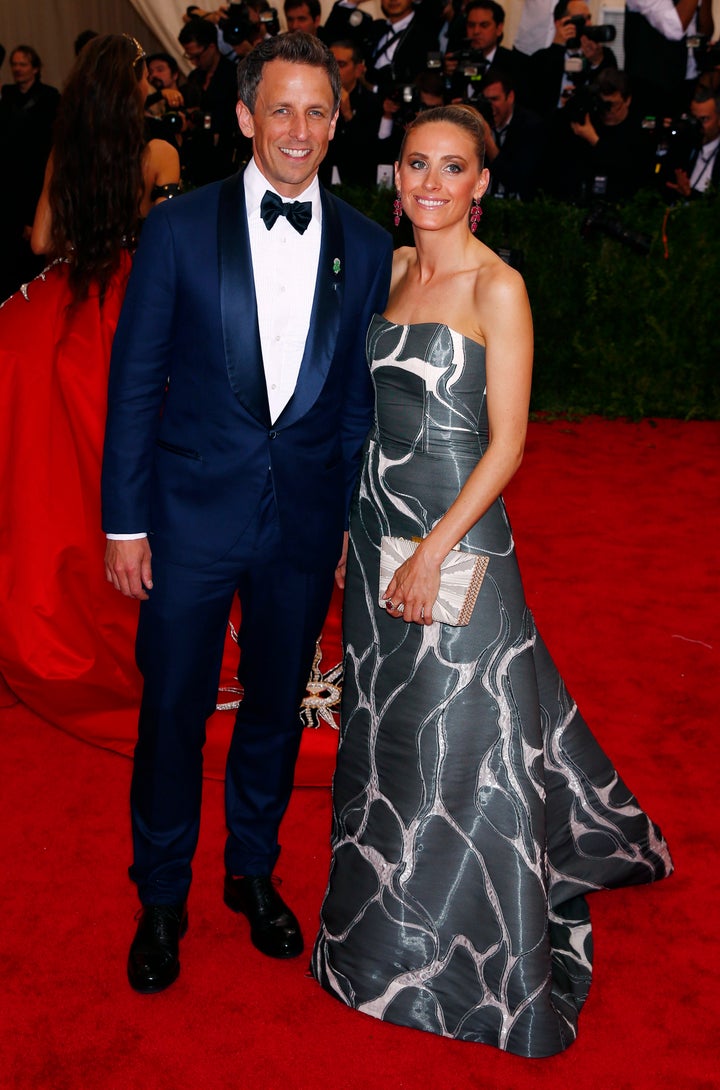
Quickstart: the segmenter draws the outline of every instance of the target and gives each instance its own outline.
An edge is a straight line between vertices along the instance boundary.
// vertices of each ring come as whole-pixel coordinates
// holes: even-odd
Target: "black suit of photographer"
[[[390,64],[382,64],[385,51],[381,44],[386,35],[393,34],[391,26],[385,19],[375,20],[370,29],[367,60],[367,81],[379,86],[383,95],[399,84],[412,84],[419,73],[427,68],[428,53],[437,52],[439,48],[438,34],[442,24],[442,5],[440,0],[424,0],[415,7],[412,22],[397,35],[397,43]]]

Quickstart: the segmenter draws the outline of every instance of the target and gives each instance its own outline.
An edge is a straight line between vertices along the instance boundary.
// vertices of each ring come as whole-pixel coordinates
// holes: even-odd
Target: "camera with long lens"
[[[709,35],[699,34],[685,36],[685,40],[688,50],[693,50],[697,65],[701,73],[710,72],[720,67],[720,41],[710,45]]]
[[[593,84],[586,86],[581,86],[572,94],[562,109],[563,117],[570,123],[583,124],[588,116],[594,127],[603,123],[611,104],[603,99],[600,94],[597,85]]]
[[[491,104],[480,91],[472,96],[468,97],[463,100],[464,104],[470,106],[483,117],[492,130],[494,126],[494,121]]]
[[[219,20],[217,26],[222,33],[225,42],[229,45],[234,46],[253,39],[257,32],[257,25],[250,17],[248,5],[244,3],[229,3],[226,16]]]
[[[387,96],[400,107],[395,114],[393,119],[395,123],[404,126],[412,122],[420,111],[422,105],[418,89],[412,84],[395,84]]]
[[[259,21],[265,28],[267,34],[271,36],[277,36],[280,32],[280,26],[277,8],[271,7],[264,10],[259,13]]]
[[[596,43],[604,44],[616,40],[616,30],[614,26],[605,24],[596,25],[588,22],[586,17],[581,15],[569,16],[568,20],[576,29],[576,36],[566,42],[566,49],[578,49],[580,45],[580,37],[586,37]]]
[[[675,182],[675,170],[688,170],[692,152],[702,144],[703,128],[700,120],[688,114],[683,114],[676,118],[667,119],[655,124],[656,140],[654,173],[657,180],[663,188],[669,182]],[[647,130],[651,127],[649,119],[642,123]]]
[[[457,72],[464,77],[469,80],[481,78],[487,65],[487,61],[482,51],[473,49],[466,45],[463,49],[454,54],[454,58],[457,62]]]

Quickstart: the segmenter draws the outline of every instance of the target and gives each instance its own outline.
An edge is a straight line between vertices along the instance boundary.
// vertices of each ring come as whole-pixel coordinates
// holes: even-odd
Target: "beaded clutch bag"
[[[455,626],[465,626],[469,623],[489,562],[489,557],[453,549],[441,563],[441,578],[438,596],[432,608],[433,621]],[[379,591],[378,601],[381,607],[387,608],[383,596],[397,568],[415,552],[418,541],[398,537],[382,536],[381,541]]]

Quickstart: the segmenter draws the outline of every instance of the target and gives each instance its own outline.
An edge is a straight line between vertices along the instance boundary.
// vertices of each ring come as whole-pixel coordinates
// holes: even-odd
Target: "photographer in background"
[[[548,118],[565,105],[576,90],[598,76],[601,70],[608,67],[617,68],[617,62],[610,48],[596,48],[615,37],[614,27],[594,27],[588,5],[582,0],[559,0],[553,12],[555,34],[550,46],[534,53],[530,58],[527,75],[528,88],[527,105],[542,116]]]
[[[694,80],[698,73],[692,46],[692,36],[699,35],[709,39],[713,33],[712,0],[627,0],[626,7],[624,46],[625,50],[625,68],[632,81],[636,103],[642,114],[659,118],[676,115],[686,108],[689,96],[688,81]]]
[[[363,47],[369,37],[373,21],[372,16],[358,7],[364,0],[336,0],[325,23],[320,27],[319,35],[322,41],[329,45],[342,41],[352,41],[354,45]]]
[[[182,139],[182,134],[188,124],[184,106],[184,98],[179,86],[180,72],[178,64],[169,53],[159,52],[146,57],[147,75],[150,88],[145,101],[146,131],[148,139],[155,138],[163,139],[179,149]]]
[[[505,12],[502,6],[494,0],[471,0],[465,7],[463,37],[451,42],[450,51],[445,55],[444,68],[446,74],[451,80],[451,98],[472,100],[478,97],[485,74],[491,68],[500,69],[513,78],[515,91],[519,89],[522,72],[522,55],[501,46],[504,30]]]
[[[486,160],[490,170],[489,195],[499,198],[530,200],[537,192],[544,139],[544,127],[539,117],[516,103],[515,88],[511,77],[499,69],[492,68],[486,73],[481,95],[491,110],[491,124],[484,118]]]
[[[283,8],[288,32],[299,31],[319,37],[319,32],[321,17],[321,9],[320,0],[284,0]]]
[[[323,184],[344,184],[371,188],[376,183],[376,164],[378,131],[382,110],[381,99],[364,84],[365,64],[361,48],[350,39],[336,41],[329,47],[338,64],[341,84],[340,106],[334,136],[329,144],[328,151],[318,173]]]
[[[188,78],[184,95],[189,125],[182,144],[183,179],[190,185],[198,186],[229,176],[237,169],[238,143],[236,132],[237,73],[235,63],[221,55],[217,42],[217,28],[211,20],[196,17],[183,26],[178,37],[186,58],[195,66]]]
[[[422,0],[417,5],[411,0],[382,0],[381,6],[385,18],[374,21],[371,27],[366,58],[368,66],[367,78],[369,83],[377,87],[381,95],[387,95],[401,84],[412,84],[417,75],[427,68],[428,54],[435,53],[439,50],[438,36],[443,20],[443,0]]]
[[[633,108],[628,75],[613,69],[601,73],[598,82],[579,94],[574,105],[577,119],[570,123],[574,139],[569,148],[568,175],[575,175],[576,194],[581,197],[600,197],[613,201],[630,198],[641,188],[651,183],[655,148],[652,135],[643,128],[642,119]]]
[[[667,183],[669,188],[686,198],[702,196],[711,188],[717,189],[720,184],[720,156],[718,152],[720,145],[720,95],[702,86],[698,86],[690,106],[690,113],[701,132],[701,142],[691,151],[687,169],[675,168],[675,181]]]

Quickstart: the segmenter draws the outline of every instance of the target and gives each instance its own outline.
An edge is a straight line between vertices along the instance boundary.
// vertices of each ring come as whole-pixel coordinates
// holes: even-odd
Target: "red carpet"
[[[576,1090],[714,1090],[720,1083],[716,1038],[717,766],[719,704],[717,562],[720,533],[719,481],[720,427],[712,423],[590,421],[532,425],[524,468],[507,494],[529,600],[554,656],[601,742],[669,840],[677,874],[656,886],[593,896],[595,980],[581,1020],[579,1039],[563,1056],[535,1062],[382,1024],[344,1009],[306,977],[306,959],[274,964],[249,946],[246,924],[229,913],[221,901],[223,823],[221,783],[206,782],[203,822],[179,982],[160,997],[136,997],[125,981],[125,960],[137,903],[125,871],[130,849],[127,808],[130,762],[55,730],[20,704],[0,709],[0,727],[6,763],[2,794],[3,929],[0,944],[3,1013],[0,1022],[0,1086],[9,1090],[222,1090],[245,1086],[267,1090],[526,1090],[568,1086]],[[328,862],[329,791],[296,790],[282,833],[284,849],[278,869],[309,940],[314,932]],[[217,762],[223,748],[214,722],[210,750]]]

